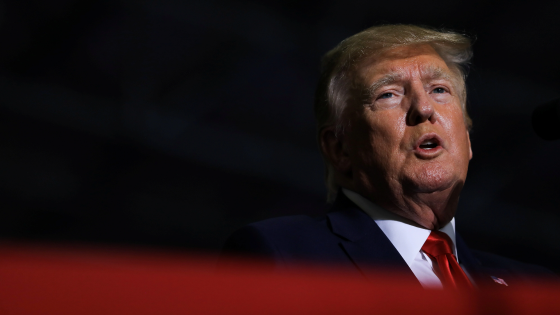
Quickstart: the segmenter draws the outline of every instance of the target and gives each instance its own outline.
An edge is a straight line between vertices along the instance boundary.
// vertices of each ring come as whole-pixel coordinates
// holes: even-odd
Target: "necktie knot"
[[[443,255],[449,254],[453,254],[452,245],[452,241],[449,236],[445,233],[438,231],[432,231],[422,248],[423,251],[434,258]]]

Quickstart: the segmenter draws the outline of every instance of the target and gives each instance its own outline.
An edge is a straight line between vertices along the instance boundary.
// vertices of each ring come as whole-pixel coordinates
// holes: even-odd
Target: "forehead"
[[[448,67],[444,60],[439,55],[430,45],[424,44],[419,45],[403,46],[394,48],[368,58],[361,62],[356,70],[358,79],[364,84],[368,85],[377,80],[388,75],[394,75],[403,78],[408,78],[421,77],[427,75],[432,76],[436,73],[439,77],[442,73],[452,75],[452,71]]]

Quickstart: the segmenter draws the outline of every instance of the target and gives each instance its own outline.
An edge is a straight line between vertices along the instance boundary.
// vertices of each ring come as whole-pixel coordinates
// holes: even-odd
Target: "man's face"
[[[354,84],[355,88],[343,118],[350,122],[343,136],[343,148],[348,155],[352,184],[358,192],[383,206],[428,228],[447,223],[454,216],[455,206],[430,212],[415,203],[429,203],[424,197],[436,196],[438,192],[448,191],[451,195],[456,190],[457,197],[466,178],[469,161],[472,157],[469,137],[464,121],[460,103],[460,87],[456,76],[430,45],[417,45],[394,48],[363,62],[357,71]]]

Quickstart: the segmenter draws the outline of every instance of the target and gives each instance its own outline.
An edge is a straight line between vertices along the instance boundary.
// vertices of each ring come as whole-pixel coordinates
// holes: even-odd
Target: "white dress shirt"
[[[372,218],[387,237],[405,261],[421,284],[424,288],[437,289],[441,289],[442,285],[440,280],[435,273],[433,267],[437,263],[424,253],[421,249],[431,232],[431,230],[426,229],[415,226],[409,220],[382,208],[355,192],[343,188],[342,190],[345,195]],[[455,244],[455,220],[454,219],[438,231],[446,233],[451,238],[452,242],[453,251],[458,260]]]

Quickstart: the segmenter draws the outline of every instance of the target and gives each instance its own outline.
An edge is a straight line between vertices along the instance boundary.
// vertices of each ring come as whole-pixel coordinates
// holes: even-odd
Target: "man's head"
[[[471,123],[465,108],[464,66],[471,56],[469,39],[454,33],[445,33],[408,25],[391,25],[370,28],[345,40],[325,56],[323,72],[316,96],[315,110],[318,123],[318,137],[327,165],[327,181],[331,200],[340,186],[354,190],[384,207],[427,228],[434,228],[448,222],[454,214],[459,193],[465,180],[471,153],[468,132]]]

